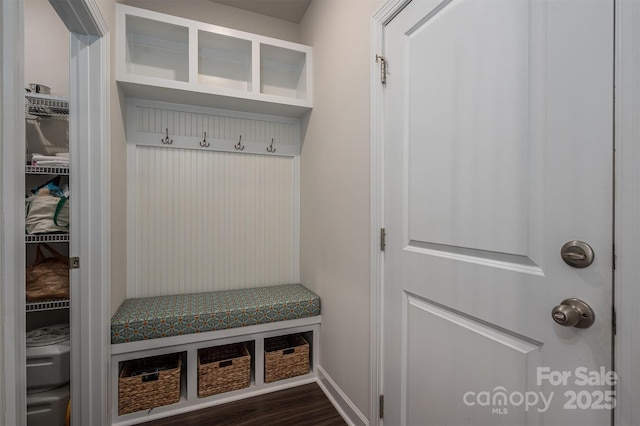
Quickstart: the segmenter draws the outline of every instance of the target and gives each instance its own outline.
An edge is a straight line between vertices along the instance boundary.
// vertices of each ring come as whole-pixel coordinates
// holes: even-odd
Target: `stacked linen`
[[[60,167],[69,168],[69,152],[66,153],[58,153],[53,156],[50,156],[38,154],[33,154],[32,159],[32,165],[40,167]]]

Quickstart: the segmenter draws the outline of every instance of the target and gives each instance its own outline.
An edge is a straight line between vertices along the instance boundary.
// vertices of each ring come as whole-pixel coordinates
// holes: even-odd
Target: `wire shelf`
[[[68,299],[52,299],[50,300],[46,300],[34,302],[27,302],[26,307],[26,312],[32,312],[47,311],[52,310],[65,309],[69,308],[70,304]]]
[[[29,93],[25,94],[25,112],[27,115],[53,117],[51,116],[68,117],[69,113],[69,101],[65,98]]]
[[[56,234],[40,234],[34,235],[26,234],[26,243],[30,243],[53,242],[69,242],[69,233],[58,233]]]
[[[26,165],[25,168],[25,174],[42,174],[63,175],[69,175],[69,167],[46,167]]]

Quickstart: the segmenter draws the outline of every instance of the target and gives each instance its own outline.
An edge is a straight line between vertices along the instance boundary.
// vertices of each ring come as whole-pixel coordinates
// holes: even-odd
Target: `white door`
[[[383,390],[385,397],[384,425],[610,425],[614,397],[611,386],[612,314],[613,0],[413,0],[385,28],[385,53],[388,62],[384,175],[386,244],[383,291]],[[595,323],[587,329],[555,324],[551,308],[572,297],[588,302],[595,314]],[[584,268],[571,267],[561,259],[561,246],[572,239],[587,242],[596,254],[592,264]]]

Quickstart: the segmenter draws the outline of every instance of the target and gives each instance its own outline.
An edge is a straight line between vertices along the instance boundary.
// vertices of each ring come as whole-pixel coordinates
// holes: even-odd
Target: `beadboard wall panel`
[[[135,258],[134,275],[128,284],[127,297],[140,297],[245,288],[294,282],[294,253],[295,199],[294,158],[261,155],[137,146],[135,150]]]
[[[273,137],[279,145],[295,146],[297,126],[291,122],[277,122],[252,118],[237,117],[219,114],[190,112],[139,105],[135,107],[135,115],[136,131],[144,133],[155,133],[158,139],[165,136],[165,129],[169,129],[171,136],[178,136],[202,138],[205,131],[208,139],[227,140],[237,141],[240,135],[245,142],[257,142],[268,143]]]

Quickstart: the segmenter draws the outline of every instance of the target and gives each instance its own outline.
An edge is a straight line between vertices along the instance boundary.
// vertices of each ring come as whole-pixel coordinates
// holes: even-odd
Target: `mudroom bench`
[[[128,299],[120,306],[111,321],[112,421],[114,425],[127,425],[169,416],[315,381],[321,318],[319,297],[300,284],[286,285],[191,294]],[[204,392],[202,366],[203,356],[219,350],[227,351],[239,347],[246,356],[233,360],[214,359],[219,362],[209,364],[209,374],[238,374],[238,369],[244,368],[245,379],[240,379],[240,386],[223,384],[220,390]],[[147,367],[143,373],[127,377],[130,364],[171,357],[177,365],[159,368]],[[278,366],[272,363],[283,361],[286,369],[295,358],[296,372],[273,375]],[[139,400],[152,395],[167,399],[161,406],[149,407]],[[293,346],[274,351],[274,344],[297,342]],[[142,408],[131,408],[128,400],[140,402]],[[124,379],[133,384],[133,391],[124,388]],[[134,392],[130,396],[122,392]]]

